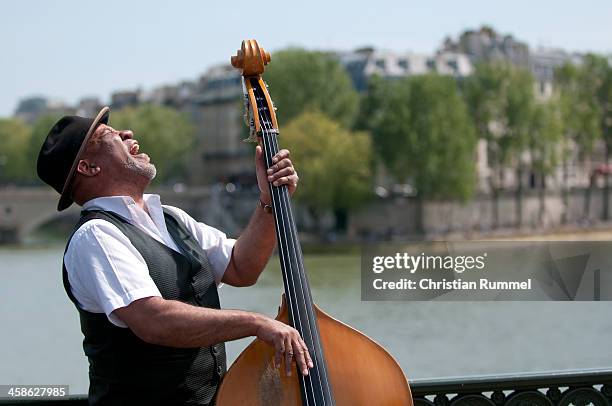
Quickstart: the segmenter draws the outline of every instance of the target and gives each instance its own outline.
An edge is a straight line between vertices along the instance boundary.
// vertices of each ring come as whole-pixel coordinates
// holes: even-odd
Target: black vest
[[[72,293],[64,264],[63,269],[64,289],[79,311],[84,351],[89,360],[89,375],[90,379],[89,398],[90,405],[211,405],[221,378],[226,370],[225,347],[223,343],[208,347],[183,349],[150,344],[140,339],[128,328],[120,328],[111,323],[104,313],[92,313],[81,309]],[[178,253],[149,236],[114,213],[102,211],[83,211],[75,230],[91,219],[103,219],[117,226],[129,239],[145,260],[152,278],[164,299],[181,301],[192,305],[219,309],[220,305],[216,285],[206,254],[200,247],[181,221],[164,209],[165,220],[168,231],[183,254]],[[92,270],[81,269],[77,272],[87,272]]]

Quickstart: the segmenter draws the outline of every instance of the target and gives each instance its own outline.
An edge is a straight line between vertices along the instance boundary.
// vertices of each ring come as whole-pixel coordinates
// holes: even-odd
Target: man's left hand
[[[261,194],[261,201],[266,204],[271,204],[270,189],[267,183],[271,182],[275,186],[287,185],[289,195],[295,192],[299,178],[295,169],[290,159],[290,152],[285,149],[280,150],[272,159],[272,166],[266,170],[263,154],[261,146],[256,146],[256,172],[258,184]]]

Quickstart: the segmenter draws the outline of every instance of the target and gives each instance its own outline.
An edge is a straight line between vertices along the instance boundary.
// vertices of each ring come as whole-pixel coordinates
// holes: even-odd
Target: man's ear
[[[81,159],[78,163],[77,168],[77,172],[78,172],[86,176],[94,176],[98,174],[101,170],[101,168],[93,163],[89,162],[89,160],[87,159]]]

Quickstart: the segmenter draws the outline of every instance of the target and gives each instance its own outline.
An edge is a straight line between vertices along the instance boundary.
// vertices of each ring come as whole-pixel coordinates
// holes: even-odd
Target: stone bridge
[[[197,219],[224,230],[228,235],[238,235],[242,227],[246,224],[256,202],[257,194],[247,191],[236,191],[228,192],[224,186],[218,185],[206,188],[183,188],[175,190],[168,188],[151,189],[150,193],[156,193],[161,195],[163,203],[176,206],[185,210]],[[63,212],[57,212],[56,207],[59,196],[55,191],[47,187],[6,187],[0,189],[0,243],[21,243],[25,237],[40,226],[63,216],[78,217],[79,207],[75,205]]]

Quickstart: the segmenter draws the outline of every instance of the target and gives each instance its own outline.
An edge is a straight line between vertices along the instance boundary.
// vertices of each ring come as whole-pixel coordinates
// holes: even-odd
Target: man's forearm
[[[235,245],[232,254],[232,259],[225,271],[222,281],[234,286],[248,286],[255,283],[271,256],[276,240],[273,214],[265,211],[258,205],[249,223]],[[263,202],[269,203],[270,199],[269,188],[271,183],[275,187],[286,187],[290,196],[295,192],[299,178],[289,158],[290,154],[288,150],[282,149],[272,157],[272,165],[268,168],[264,162],[264,157],[262,146],[258,145],[255,149],[256,172],[257,180]]]
[[[237,310],[220,310],[193,306],[180,302],[156,297],[145,299],[141,309],[150,315],[137,321],[133,320],[129,324],[134,333],[144,340],[154,344],[184,348],[202,347],[255,335],[259,326],[264,320],[265,316],[254,313]]]
[[[265,267],[273,251],[276,242],[276,238],[273,214],[265,211],[258,205],[247,226],[236,242],[233,251],[233,259],[230,263],[230,267],[235,268],[231,271],[243,282],[242,285],[249,285],[255,282]]]
[[[298,331],[286,324],[262,315],[236,310],[221,310],[199,307],[172,300],[166,300],[160,297],[147,297],[135,301],[125,307],[117,309],[113,312],[139,337],[148,343],[180,348],[194,348],[205,347],[249,336],[256,336],[274,348],[277,366],[286,351],[295,356],[299,371],[306,375],[313,364],[306,345],[300,336]],[[290,356],[286,362],[287,374],[291,369]]]

